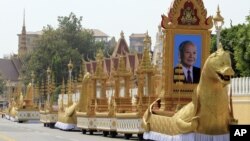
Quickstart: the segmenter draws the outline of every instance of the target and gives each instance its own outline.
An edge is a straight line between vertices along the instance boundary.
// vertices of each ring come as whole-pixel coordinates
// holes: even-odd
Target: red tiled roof
[[[115,48],[113,52],[112,57],[118,57],[120,55],[127,55],[125,54],[129,53],[129,49],[125,39],[124,38],[120,38],[118,42],[116,47]]]
[[[127,54],[126,53],[124,62],[125,60],[126,69],[129,70],[131,69],[132,73],[136,73],[135,72],[137,69],[142,58],[142,54],[138,54],[140,53],[136,54]],[[111,73],[113,67],[116,71],[119,65],[119,57],[113,57],[111,58],[105,58],[103,61],[103,71],[109,75],[111,74]],[[96,61],[92,61],[87,63],[86,62],[86,67],[87,71],[91,73],[95,73],[96,69],[97,62]]]
[[[109,58],[105,58],[105,66],[104,64],[105,68],[105,69],[109,76],[111,72],[111,59]]]
[[[119,61],[119,58],[112,58],[112,65],[115,69],[116,70],[117,70]]]
[[[143,54],[139,53],[137,53],[138,58],[139,62],[141,61]]]
[[[92,63],[93,74],[96,70],[96,62],[94,61],[90,62]]]
[[[130,68],[131,68],[132,72],[134,72],[135,68],[135,55],[131,54],[128,55],[128,56]]]
[[[88,61],[88,63],[86,63],[86,68],[87,72],[91,73],[91,65]]]

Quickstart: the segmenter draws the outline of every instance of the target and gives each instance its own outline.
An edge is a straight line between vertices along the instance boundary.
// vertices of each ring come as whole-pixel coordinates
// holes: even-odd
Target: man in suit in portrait
[[[194,43],[193,42],[186,40],[188,41],[183,41],[179,46],[179,52],[180,62],[182,65],[182,69],[185,77],[183,82],[186,83],[199,83],[200,75],[200,68],[199,68],[195,66],[194,65],[197,58],[197,49]],[[176,69],[177,67],[173,68]]]

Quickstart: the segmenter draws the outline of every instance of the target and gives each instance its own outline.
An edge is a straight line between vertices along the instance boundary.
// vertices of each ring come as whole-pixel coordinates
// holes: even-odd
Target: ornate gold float
[[[226,85],[230,83],[230,77],[234,74],[231,65],[229,54],[221,48],[209,56],[210,40],[212,24],[212,16],[207,17],[207,12],[202,1],[194,0],[175,0],[171,6],[167,16],[163,15],[161,25],[164,31],[163,54],[163,85],[161,93],[158,99],[154,102],[151,105],[145,113],[143,119],[146,131],[144,134],[144,139],[159,140],[178,140],[185,139],[196,140],[196,138],[203,140],[229,140],[228,127],[229,123],[235,123],[236,120],[229,114],[230,112]],[[190,40],[195,43],[197,56],[196,61],[200,61],[199,66],[202,69],[199,83],[185,83],[186,78],[182,68],[183,67],[178,58],[179,44],[187,40]]]
[[[73,65],[71,61],[71,59],[68,65],[69,74],[69,78],[67,82],[67,103],[68,104],[64,105],[64,91],[62,91],[62,97],[57,101],[61,104],[59,104],[58,116],[58,120],[55,125],[55,127],[56,127],[63,130],[72,130],[76,129],[76,123],[77,125],[76,116],[76,110],[78,103],[77,101],[73,101],[72,96],[76,93],[73,81],[72,74]]]
[[[34,103],[35,95],[34,78],[35,76],[33,72],[32,72],[31,76],[32,78],[32,82],[27,85],[26,90],[26,94],[27,95],[23,96],[22,91],[22,85],[21,78],[19,78],[19,82],[15,91],[16,91],[14,96],[11,100],[9,108],[9,116],[10,120],[19,122],[20,123],[30,120],[38,120],[39,118],[39,113],[37,105]]]
[[[54,77],[52,76],[52,72],[50,68],[48,66],[47,73],[47,84],[46,86],[47,98],[44,106],[45,107],[40,109],[40,120],[44,125],[44,127],[48,127],[53,128],[58,119],[58,110],[54,107],[53,106],[54,96],[54,92],[55,86]]]

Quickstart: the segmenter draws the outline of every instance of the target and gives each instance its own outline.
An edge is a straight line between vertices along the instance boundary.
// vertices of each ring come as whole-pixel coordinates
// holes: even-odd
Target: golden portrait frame
[[[210,38],[211,31],[205,30],[195,30],[171,29],[167,29],[165,30],[164,45],[163,50],[165,58],[164,56],[163,60],[164,64],[163,65],[163,74],[165,85],[164,83],[165,92],[168,94],[173,94],[180,90],[182,94],[183,93],[193,93],[194,88],[198,85],[196,84],[185,84],[181,85],[181,86],[174,83],[173,82],[174,55],[174,46],[175,38],[174,40],[175,35],[200,35],[202,40],[201,41],[202,46],[201,49],[201,62],[200,67],[202,68],[205,61],[209,54]]]

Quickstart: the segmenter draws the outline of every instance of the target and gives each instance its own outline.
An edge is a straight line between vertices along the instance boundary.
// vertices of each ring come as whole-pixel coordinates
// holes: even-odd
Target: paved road
[[[62,131],[58,129],[51,129],[47,127],[43,127],[43,124],[39,123],[38,121],[34,121],[26,123],[19,123],[0,118],[0,141],[119,141],[124,140],[122,135],[118,135],[118,137],[117,138],[103,137],[100,133],[96,135],[84,135],[79,131]],[[137,140],[136,138],[132,138],[131,140]]]

